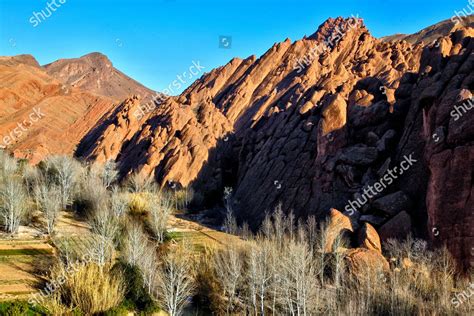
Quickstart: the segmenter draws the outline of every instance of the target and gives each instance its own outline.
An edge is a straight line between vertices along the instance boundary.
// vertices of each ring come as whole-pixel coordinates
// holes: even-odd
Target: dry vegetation
[[[238,226],[229,207],[223,226],[225,231],[241,237],[226,238],[224,233],[199,231],[168,232],[169,218],[176,209],[185,207],[192,197],[192,192],[187,190],[162,191],[152,182],[137,175],[132,176],[119,187],[114,163],[86,166],[67,157],[52,157],[36,167],[27,166],[0,152],[0,210],[2,230],[13,237],[23,225],[40,227],[58,255],[49,272],[43,275],[46,281],[38,287],[41,291],[30,299],[30,303],[41,307],[39,314],[62,315],[123,315],[132,310],[151,314],[161,309],[172,315],[182,315],[190,305],[193,311],[221,315],[419,315],[469,314],[472,310],[469,279],[456,275],[453,261],[445,249],[429,251],[423,241],[409,239],[403,242],[391,241],[384,245],[384,254],[390,261],[390,269],[380,271],[365,267],[357,271],[351,270],[344,252],[346,241],[339,236],[335,236],[323,225],[318,226],[314,217],[298,223],[292,215],[285,216],[280,208],[265,219],[259,232],[252,234],[246,225]],[[75,236],[64,236],[56,232],[63,212],[87,222],[88,233]],[[228,206],[231,193],[229,189],[223,205]],[[196,241],[202,237],[208,238],[211,242]],[[333,246],[327,250],[328,239]]]
[[[248,242],[242,247],[230,247],[217,251],[207,258],[203,274],[198,278],[205,281],[205,290],[213,308],[218,314],[291,315],[434,315],[456,314],[466,315],[472,312],[472,301],[466,296],[461,304],[453,304],[456,292],[469,290],[468,279],[456,276],[454,262],[445,248],[434,251],[424,250],[420,252],[419,244],[423,241],[410,239],[403,242],[392,240],[386,245],[386,257],[391,259],[392,269],[378,271],[368,266],[356,272],[351,270],[342,251],[327,252],[325,248],[331,233],[323,225],[316,230],[312,217],[306,222],[296,224],[291,216],[285,217],[277,210],[273,216],[266,219],[259,233],[251,237],[247,237]],[[343,249],[345,241],[337,237],[334,243],[334,249]]]

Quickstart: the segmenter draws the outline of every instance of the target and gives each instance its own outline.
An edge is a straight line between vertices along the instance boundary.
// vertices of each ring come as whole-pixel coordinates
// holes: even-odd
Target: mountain
[[[28,159],[33,163],[37,163],[49,154],[67,154],[72,155],[81,139],[99,122],[104,115],[111,113],[119,103],[128,96],[130,92],[140,93],[144,96],[152,91],[137,83],[114,68],[108,59],[103,55],[94,53],[74,60],[63,60],[41,67],[37,61],[31,55],[24,55],[0,58],[0,147],[9,149],[16,157]]]
[[[8,147],[15,155],[38,161],[50,153],[74,153],[77,157],[102,162],[112,159],[117,160],[122,178],[133,173],[154,177],[162,186],[174,185],[194,188],[194,204],[197,209],[210,210],[221,208],[225,191],[232,187],[231,207],[240,222],[246,221],[255,229],[265,215],[280,205],[285,212],[293,212],[297,218],[312,215],[324,220],[332,207],[349,215],[355,227],[369,223],[375,226],[382,239],[405,237],[409,234],[430,239],[433,245],[445,244],[466,269],[474,260],[472,251],[474,219],[472,215],[474,148],[472,97],[474,77],[474,30],[470,25],[454,24],[444,21],[412,35],[400,35],[379,39],[372,36],[361,19],[336,18],[325,21],[312,35],[296,41],[287,40],[274,44],[262,57],[234,58],[229,63],[205,74],[177,97],[155,96],[152,102],[149,90],[115,70],[106,56],[95,53],[71,60],[62,60],[42,67],[30,56],[0,57],[0,136],[8,135],[39,106],[45,113],[44,118],[26,128]]]
[[[113,67],[112,62],[104,55],[100,53],[91,53],[79,58],[67,59],[61,59],[44,66],[45,70],[49,75],[67,85],[102,96],[108,97],[118,101],[122,101],[130,95],[137,94],[144,97],[154,92]]]
[[[441,22],[424,29],[414,34],[407,35],[405,34],[398,34],[382,38],[381,40],[386,41],[399,41],[404,40],[412,44],[422,43],[423,42],[426,44],[432,43],[440,37],[445,37],[459,29],[470,27],[474,27],[474,15],[463,17],[459,17],[455,16],[451,19],[447,20]]]
[[[472,259],[471,247],[473,243],[472,190],[472,169],[474,155],[472,121],[472,112],[465,113],[456,124],[451,111],[471,98],[473,87],[473,28],[460,27],[428,44],[419,41],[431,40],[433,26],[419,33],[417,40],[379,40],[370,35],[361,19],[328,19],[313,35],[294,42],[288,39],[272,46],[261,58],[235,59],[203,76],[178,97],[170,97],[142,112],[138,98],[128,99],[83,139],[76,153],[79,157],[101,161],[117,159],[123,176],[136,172],[152,176],[164,186],[174,183],[195,188],[195,205],[208,208],[221,204],[225,188],[232,187],[232,209],[240,221],[247,221],[255,228],[277,205],[301,218],[311,214],[323,219],[331,208],[337,208],[350,215],[356,226],[368,221],[377,228],[383,240],[413,234],[431,239],[433,243],[446,243],[454,255],[466,266]],[[409,165],[409,171],[399,169]]]

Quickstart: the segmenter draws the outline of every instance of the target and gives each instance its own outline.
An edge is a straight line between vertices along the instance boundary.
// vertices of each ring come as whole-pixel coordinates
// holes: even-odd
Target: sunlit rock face
[[[265,215],[280,204],[286,212],[292,211],[300,218],[311,214],[324,219],[332,207],[347,213],[358,226],[368,223],[380,232],[380,239],[403,237],[409,233],[424,237],[431,236],[435,243],[446,242],[457,258],[466,265],[472,258],[472,172],[473,148],[472,112],[467,112],[457,120],[450,112],[470,97],[473,87],[472,28],[461,25],[450,31],[440,24],[437,42],[427,41],[437,29],[420,34],[415,40],[379,39],[372,37],[361,19],[327,19],[312,36],[293,42],[289,40],[273,45],[261,58],[234,59],[227,64],[204,75],[178,97],[170,97],[153,106],[138,119],[135,113],[144,103],[137,98],[129,99],[84,138],[77,152],[78,156],[98,160],[117,159],[123,176],[135,172],[152,176],[163,185],[171,182],[195,187],[196,203],[204,207],[221,202],[225,187],[233,187],[232,206],[238,218],[256,228]]]

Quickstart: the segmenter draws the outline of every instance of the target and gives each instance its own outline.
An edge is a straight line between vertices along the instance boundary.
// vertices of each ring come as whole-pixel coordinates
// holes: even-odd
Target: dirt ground
[[[30,295],[36,292],[39,284],[44,281],[43,276],[48,272],[51,265],[54,261],[56,252],[50,241],[40,228],[21,226],[17,235],[13,238],[5,234],[0,235],[0,300],[25,299]],[[83,222],[73,217],[71,213],[62,211],[56,227],[57,232],[56,237],[59,238],[63,237],[86,236],[90,235],[89,227]]]
[[[26,299],[38,290],[38,285],[44,282],[44,278],[55,259],[56,250],[47,236],[41,229],[22,226],[17,235],[13,238],[4,234],[0,236],[0,300]],[[187,216],[182,214],[177,214],[170,217],[168,224],[168,232],[173,239],[178,241],[185,239],[199,248],[206,247],[222,247],[231,243],[242,242],[241,238],[223,233],[208,225],[200,224],[201,219]],[[62,212],[56,226],[56,237],[58,241],[65,239],[72,240],[75,244],[87,241],[91,234],[89,225],[85,221],[75,218],[71,212]]]

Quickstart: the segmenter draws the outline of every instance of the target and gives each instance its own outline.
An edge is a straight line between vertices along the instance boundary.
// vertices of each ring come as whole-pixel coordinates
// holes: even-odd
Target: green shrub
[[[0,302],[0,315],[5,316],[31,316],[48,315],[40,306],[33,306],[29,304],[25,301],[8,301],[6,302]]]
[[[149,312],[156,311],[157,307],[155,303],[152,298],[146,290],[145,287],[143,278],[139,268],[128,264],[123,262],[120,262],[115,265],[114,270],[120,271],[126,280],[125,299],[124,303],[121,305],[126,305],[130,310],[145,311]]]

